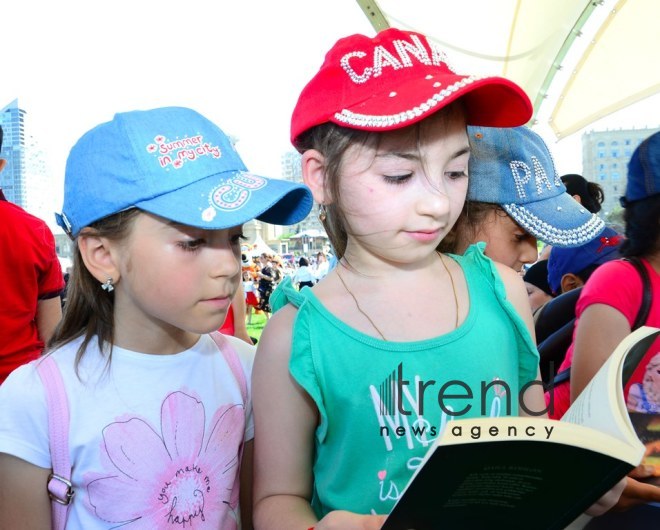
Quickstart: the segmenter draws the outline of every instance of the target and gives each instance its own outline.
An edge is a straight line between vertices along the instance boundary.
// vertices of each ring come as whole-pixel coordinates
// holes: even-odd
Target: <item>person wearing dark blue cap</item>
[[[621,200],[624,207],[625,239],[619,250],[627,260],[613,260],[598,267],[582,290],[576,309],[576,326],[573,343],[567,353],[567,361],[572,363],[570,379],[570,399],[578,396],[621,341],[634,329],[642,325],[660,327],[660,131],[643,140],[634,152],[629,163],[626,191]],[[628,476],[628,485],[619,502],[619,508],[636,507],[622,513],[608,513],[593,520],[586,528],[655,528],[660,517],[660,508],[649,503],[660,503],[660,487],[646,484]],[[637,477],[649,475],[649,470],[636,469]],[[649,351],[657,352],[660,345],[656,342]],[[630,397],[626,386],[626,398]]]
[[[554,297],[535,314],[535,330],[539,348],[542,378],[547,384],[554,378],[557,368],[562,364],[572,339],[573,325],[575,318],[575,307],[579,297],[581,288],[597,268],[604,263],[619,257],[619,248],[624,238],[612,229],[606,226],[603,231],[590,241],[578,247],[563,248],[554,246],[547,261],[546,279],[550,291]],[[570,397],[567,384],[557,383],[556,387],[554,407],[549,412],[550,417],[557,419],[566,411]],[[563,400],[558,396],[564,391]]]
[[[619,247],[624,238],[611,228],[605,227],[602,232],[590,241],[578,247],[565,248],[555,247],[550,254],[548,262],[548,281],[551,291],[555,296],[579,287],[585,284],[588,279],[598,266],[611,260],[619,257]]]
[[[304,186],[250,174],[228,138],[219,127],[192,109],[170,107],[121,113],[83,135],[70,152],[66,165],[64,205],[57,221],[75,241],[75,254],[65,315],[51,342],[49,356],[41,362],[24,365],[12,373],[0,390],[0,527],[17,527],[6,522],[31,520],[34,528],[52,528],[47,487],[55,488],[49,475],[56,461],[49,448],[50,441],[72,459],[63,479],[71,479],[60,500],[71,500],[67,528],[96,529],[129,525],[138,519],[145,529],[202,524],[206,528],[237,528],[239,484],[252,478],[249,464],[239,470],[241,461],[250,462],[252,431],[250,376],[254,347],[239,339],[214,333],[222,323],[241,278],[242,225],[255,218],[270,223],[292,225],[304,219],[312,208],[311,192]],[[60,376],[69,407],[69,445],[48,433],[46,393],[53,378],[40,379],[42,365]],[[249,497],[240,499],[242,524],[250,527],[251,507]]]

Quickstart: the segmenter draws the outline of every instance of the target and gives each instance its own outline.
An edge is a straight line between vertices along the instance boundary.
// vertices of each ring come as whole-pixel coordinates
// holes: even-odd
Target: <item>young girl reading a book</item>
[[[483,245],[470,247],[463,256],[448,256],[435,251],[462,211],[468,184],[469,143],[465,125],[516,126],[529,120],[532,105],[521,89],[503,78],[458,75],[449,68],[445,55],[422,35],[389,28],[373,38],[356,35],[339,40],[327,55],[320,70],[303,90],[292,117],[292,141],[302,154],[303,177],[320,205],[320,214],[339,259],[337,267],[312,289],[296,290],[287,280],[270,298],[278,309],[262,334],[254,372],[256,440],[255,521],[258,528],[378,528],[383,519],[369,514],[389,514],[424,455],[447,421],[457,417],[542,414],[544,407],[541,386],[533,384],[539,373],[529,306],[522,280],[513,270],[498,265],[483,255]]]
[[[312,205],[311,193],[302,186],[249,174],[227,137],[218,127],[193,110],[175,107],[123,113],[87,132],[74,146],[67,161],[64,207],[58,221],[75,241],[75,260],[64,319],[53,337],[49,357],[15,370],[0,389],[0,528],[51,529],[50,471],[54,461],[48,444],[65,452],[72,466],[66,473],[72,485],[60,500],[71,500],[66,529],[151,528],[180,528],[237,529],[240,477],[243,528],[251,528],[250,498],[252,419],[249,386],[253,346],[235,338],[207,334],[220,327],[241,277],[240,250],[242,225],[255,217],[269,223],[293,224],[305,218]],[[61,447],[62,439],[49,439],[48,405],[37,367],[52,360],[62,380],[69,410],[68,447]]]

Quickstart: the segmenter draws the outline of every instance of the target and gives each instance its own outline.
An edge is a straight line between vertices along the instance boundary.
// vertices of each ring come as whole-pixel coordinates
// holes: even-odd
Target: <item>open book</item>
[[[382,530],[428,530],[444,528],[564,529],[641,462],[646,448],[639,439],[629,417],[623,392],[624,372],[631,373],[630,365],[641,360],[660,333],[660,329],[642,327],[624,339],[560,421],[529,417],[510,417],[458,419],[448,423],[442,434],[431,447],[383,526]]]

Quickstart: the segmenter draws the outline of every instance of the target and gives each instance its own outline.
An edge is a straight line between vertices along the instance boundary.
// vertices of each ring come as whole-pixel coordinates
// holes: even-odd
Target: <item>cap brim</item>
[[[601,232],[605,225],[602,219],[587,210],[565,192],[548,199],[522,204],[501,204],[502,208],[523,228],[538,239],[554,246],[569,248],[579,246],[591,240]]]
[[[513,82],[501,77],[465,76],[458,75],[451,76],[443,75],[441,84],[436,87],[429,80],[413,78],[400,86],[396,92],[385,93],[374,91],[368,99],[334,114],[328,121],[360,130],[382,131],[393,130],[419,122],[458,99],[464,98],[467,124],[494,127],[510,127],[523,125],[531,119],[533,107],[526,93]]]
[[[306,186],[283,180],[260,177],[244,172],[231,171],[226,173],[216,174],[174,191],[136,204],[137,208],[185,225],[208,229],[225,229],[243,224],[255,218],[271,224],[291,225],[302,221],[309,213],[313,204],[312,193]]]

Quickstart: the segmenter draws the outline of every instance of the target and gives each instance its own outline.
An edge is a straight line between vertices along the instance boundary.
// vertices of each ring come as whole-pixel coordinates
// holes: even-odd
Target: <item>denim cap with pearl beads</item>
[[[63,212],[55,215],[57,222],[73,239],[82,228],[103,218],[134,207],[184,225],[213,230],[239,226],[255,218],[271,224],[290,225],[300,222],[308,215],[313,203],[310,190],[305,186],[278,179],[270,179],[249,173],[229,137],[216,125],[194,110],[181,107],[166,107],[149,110],[139,110],[116,114],[112,120],[97,126],[82,136],[71,150],[66,164]]]
[[[520,87],[508,79],[494,76],[464,75],[456,72],[448,63],[448,57],[432,40],[421,34],[389,27],[373,37],[357,34],[339,39],[326,55],[323,63],[318,71],[302,90],[292,116],[291,125],[291,142],[296,145],[301,134],[315,126],[329,122],[349,128],[377,132],[399,129],[413,124],[427,117],[460,98],[464,105],[468,124],[505,127],[525,124],[531,118],[533,109],[529,98]]]
[[[546,144],[540,136],[527,127],[499,128],[470,126],[468,130],[471,152],[469,163],[469,181],[467,198],[471,201],[498,204],[525,230],[540,240],[558,247],[575,247],[591,240],[604,229],[604,222],[597,216],[591,213],[568,194],[556,171],[552,157]]]

